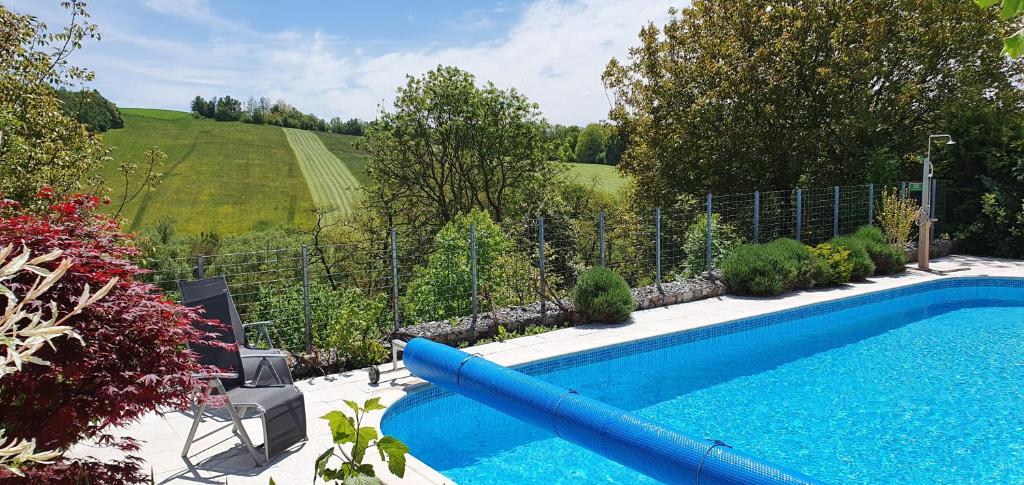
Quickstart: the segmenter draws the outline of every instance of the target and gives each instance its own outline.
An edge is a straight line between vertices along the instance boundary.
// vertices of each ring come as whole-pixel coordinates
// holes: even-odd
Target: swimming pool
[[[1024,280],[1008,278],[962,278],[941,280],[819,304],[519,366],[520,371],[618,407],[692,436],[720,439],[739,450],[828,482],[853,483],[1024,482],[1024,346]],[[408,395],[390,408],[382,420],[382,430],[407,442],[413,455],[458,483],[508,483],[653,482],[647,477],[466,398],[432,387]]]

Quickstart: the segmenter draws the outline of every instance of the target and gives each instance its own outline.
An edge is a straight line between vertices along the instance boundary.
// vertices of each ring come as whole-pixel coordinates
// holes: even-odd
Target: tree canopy
[[[64,114],[54,86],[91,80],[92,74],[88,71],[68,65],[68,57],[87,39],[98,38],[96,27],[88,22],[88,14],[81,2],[68,2],[73,19],[64,29],[52,32],[35,17],[17,14],[0,5],[0,197],[25,202],[33,202],[35,193],[47,185],[58,195],[71,193],[81,188],[88,175],[104,161],[105,151],[99,140],[81,123]]]
[[[369,189],[371,203],[388,216],[419,227],[430,226],[435,230],[458,215],[476,209],[488,212],[496,222],[525,213],[543,198],[543,189],[553,170],[547,158],[542,119],[537,106],[514,89],[503,90],[490,83],[478,86],[472,74],[454,67],[440,66],[419,77],[409,76],[405,85],[398,88],[392,110],[382,110],[377,120],[369,126],[361,146],[372,155],[369,167],[372,183]]]
[[[640,195],[652,203],[663,203],[683,193],[728,192],[789,188],[801,184],[828,185],[865,180],[871,171],[884,166],[900,175],[923,148],[927,134],[940,125],[947,106],[989,106],[999,110],[1019,111],[1021,94],[1015,85],[1021,74],[1021,64],[1000,54],[999,41],[1004,31],[995,16],[967,2],[935,2],[923,0],[889,0],[866,2],[835,0],[793,0],[720,2],[696,0],[691,7],[671,11],[671,19],[661,28],[651,24],[640,30],[640,44],[631,49],[626,62],[611,59],[602,78],[615,97],[610,117],[628,144],[621,165],[646,190]]]

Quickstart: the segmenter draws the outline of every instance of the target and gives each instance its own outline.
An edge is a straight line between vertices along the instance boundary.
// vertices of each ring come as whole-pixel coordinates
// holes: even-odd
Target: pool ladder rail
[[[382,374],[386,374],[396,372],[400,369],[399,365],[398,352],[402,351],[406,348],[407,342],[399,339],[393,339],[391,342],[391,355],[392,353],[391,369],[382,372],[377,365],[368,366],[369,380],[370,385],[377,385],[379,382]]]

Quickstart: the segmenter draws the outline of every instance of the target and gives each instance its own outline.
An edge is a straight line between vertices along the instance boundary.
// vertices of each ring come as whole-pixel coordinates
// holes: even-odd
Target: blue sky
[[[89,44],[72,59],[74,64],[94,70],[97,78],[91,85],[121,106],[186,109],[192,96],[265,96],[286,101],[322,116],[374,118],[380,104],[386,107],[406,74],[420,74],[439,64],[457,65],[474,73],[480,81],[491,81],[501,87],[516,87],[538,104],[551,122],[583,124],[606,118],[609,104],[599,76],[610,57],[623,57],[646,21],[664,22],[671,2],[664,0],[622,1],[605,0],[397,1],[299,1],[277,2],[229,0],[92,0],[89,9],[104,38]],[[17,11],[36,15],[55,28],[68,18],[55,0],[0,0]]]

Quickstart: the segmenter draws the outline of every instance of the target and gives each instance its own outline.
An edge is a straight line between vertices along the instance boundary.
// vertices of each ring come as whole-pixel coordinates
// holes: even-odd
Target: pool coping
[[[465,352],[478,354],[501,365],[512,367],[535,364],[576,354],[633,342],[693,331],[701,328],[726,325],[755,317],[764,317],[822,303],[839,301],[879,292],[942,280],[994,277],[1024,277],[1024,261],[1017,261],[965,256],[952,256],[932,262],[933,272],[922,272],[913,267],[906,272],[898,275],[869,278],[866,282],[849,284],[836,288],[795,292],[776,297],[762,298],[728,295],[636,312],[627,323],[611,325],[590,324],[555,330],[541,334],[465,348]],[[369,397],[380,397],[383,405],[390,406],[411,393],[421,391],[433,385],[408,373],[403,366],[397,371],[385,372],[377,388],[367,385]],[[387,483],[451,484],[455,482],[410,454],[404,479],[394,478]],[[379,429],[384,413],[374,415],[365,423]],[[391,369],[390,363],[379,367],[383,372]]]

